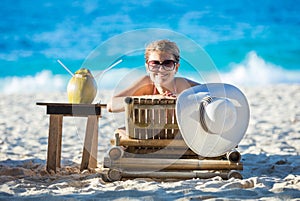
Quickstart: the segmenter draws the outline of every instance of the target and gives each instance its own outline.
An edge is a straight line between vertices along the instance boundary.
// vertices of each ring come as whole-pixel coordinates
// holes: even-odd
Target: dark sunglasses
[[[169,71],[175,70],[174,69],[176,65],[176,62],[172,60],[166,60],[162,62],[156,60],[152,60],[147,62],[148,68],[151,71],[155,71],[160,70],[158,69],[162,66],[164,70]]]

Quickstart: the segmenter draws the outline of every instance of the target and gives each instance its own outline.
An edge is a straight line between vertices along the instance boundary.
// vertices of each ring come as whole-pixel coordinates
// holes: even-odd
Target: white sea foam
[[[64,76],[60,75],[53,75],[50,71],[44,70],[42,71],[37,73],[36,75],[32,76],[16,77],[18,76],[11,77],[7,77],[0,79],[0,93],[7,94],[27,94],[39,92],[56,92],[64,90],[66,87],[66,79]]]
[[[245,59],[241,63],[235,64],[231,64],[231,71],[227,73],[222,73],[221,76],[223,82],[246,85],[262,85],[280,83],[300,83],[300,71],[289,71],[284,69],[280,66],[271,63],[264,60],[263,58],[259,57],[255,51],[252,51],[247,54]]]
[[[300,83],[300,71],[290,71],[286,70],[281,67],[266,61],[255,53],[257,52],[252,51],[247,54],[244,60],[240,63],[235,63],[231,64],[231,72],[219,73],[218,77],[221,77],[221,81],[224,82],[239,85],[264,85],[280,83]],[[68,75],[53,75],[50,71],[44,70],[37,73],[33,76],[15,77],[6,77],[0,79],[0,93],[6,94],[25,93],[50,92],[62,92],[66,91],[67,82],[71,77]],[[108,89],[120,89],[129,85],[145,73],[145,72],[140,69],[134,69],[122,68],[120,69],[114,69],[104,74],[103,77],[95,77],[99,90]],[[202,80],[195,80],[202,83]],[[189,77],[193,79],[195,75]],[[210,81],[215,79],[206,79]],[[98,73],[94,72],[95,76]]]

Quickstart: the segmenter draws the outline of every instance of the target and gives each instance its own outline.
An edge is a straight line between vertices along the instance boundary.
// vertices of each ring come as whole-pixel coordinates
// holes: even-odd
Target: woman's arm
[[[128,96],[138,96],[151,94],[153,90],[151,86],[152,86],[150,80],[148,76],[145,76],[143,77],[124,90],[115,95],[111,98],[111,100],[107,105],[107,110],[110,112],[120,112],[124,111],[124,99]]]
[[[120,112],[124,111],[124,101],[125,97],[113,97],[107,105],[107,110],[110,112]]]

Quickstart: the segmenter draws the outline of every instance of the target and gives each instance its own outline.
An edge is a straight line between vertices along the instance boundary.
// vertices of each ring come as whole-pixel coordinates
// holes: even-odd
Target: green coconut
[[[74,75],[70,80],[68,84],[67,89],[68,99],[69,103],[81,103],[88,104],[92,103],[97,93],[97,85],[95,80],[89,69],[83,68],[82,68],[77,71],[76,71]]]

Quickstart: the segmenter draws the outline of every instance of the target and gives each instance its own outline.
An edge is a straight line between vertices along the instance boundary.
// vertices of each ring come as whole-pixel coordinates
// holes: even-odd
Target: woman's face
[[[179,65],[180,64],[176,63],[174,69],[169,71],[165,70],[161,64],[157,69],[150,71],[147,64],[152,61],[157,61],[161,63],[162,63],[167,60],[171,60],[175,62],[175,60],[174,55],[166,52],[162,52],[154,51],[149,54],[148,61],[149,62],[144,65],[146,65],[147,73],[148,71],[151,80],[156,84],[164,86],[165,85],[171,84],[178,69]]]

